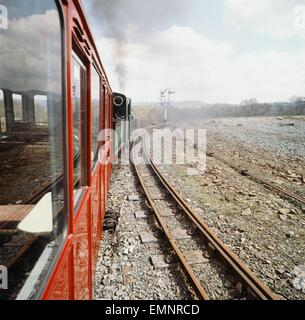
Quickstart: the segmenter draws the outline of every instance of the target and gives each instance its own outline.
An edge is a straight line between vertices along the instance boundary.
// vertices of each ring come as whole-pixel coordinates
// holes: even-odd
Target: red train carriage
[[[112,128],[112,92],[91,34],[81,3],[77,0],[1,0],[8,11],[8,28],[0,31],[0,201],[0,265],[8,268],[8,290],[0,290],[3,299],[91,299],[95,268],[111,168],[110,164],[112,139],[110,131],[102,136],[104,141],[98,142],[98,135],[102,129]]]

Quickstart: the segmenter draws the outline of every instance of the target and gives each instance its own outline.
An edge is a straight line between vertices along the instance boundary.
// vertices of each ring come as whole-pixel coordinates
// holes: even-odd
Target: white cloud
[[[60,28],[60,22],[57,10],[49,10],[42,14],[36,14],[9,20],[9,26],[8,30],[0,31],[0,88],[8,88],[12,90],[39,90],[55,92],[60,92],[61,88],[61,65],[60,61],[61,55]]]
[[[304,37],[304,30],[301,30],[295,27],[296,20],[302,18],[304,12],[297,9],[301,7],[300,6],[305,4],[303,0],[224,0],[224,18],[226,23],[233,26],[240,27],[252,30],[260,34],[265,34],[277,37],[288,37],[297,36]]]
[[[246,53],[238,54],[230,44],[213,41],[201,34],[197,33],[189,27],[174,26],[169,29],[152,35],[144,44],[127,44],[125,49],[128,54],[126,60],[128,78],[126,92],[134,99],[138,101],[157,101],[159,97],[159,92],[161,88],[171,87],[177,91],[176,100],[201,100],[207,102],[239,102],[246,98],[256,97],[261,101],[272,101],[285,100],[294,95],[305,95],[305,51],[297,53],[281,52]],[[103,62],[114,90],[118,87],[112,50],[115,41],[103,37],[98,42]]]

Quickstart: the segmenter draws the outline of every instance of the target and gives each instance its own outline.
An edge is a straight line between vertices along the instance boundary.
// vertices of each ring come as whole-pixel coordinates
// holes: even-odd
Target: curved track
[[[277,185],[271,183],[267,181],[246,169],[243,169],[231,162],[227,160],[222,157],[217,153],[214,150],[213,152],[209,152],[208,151],[207,156],[212,157],[220,161],[230,167],[241,175],[249,178],[263,185],[267,188],[272,190],[283,196],[287,197],[302,204],[305,204],[305,198],[286,188],[283,188]]]
[[[191,208],[188,205],[174,188],[170,184],[153,162],[149,155],[144,141],[142,141],[142,151],[147,161],[146,165],[154,177],[159,183],[164,190],[165,187],[167,195],[176,206],[184,215],[189,222],[191,226],[196,228],[196,232],[213,251],[217,257],[226,267],[233,274],[236,279],[242,283],[244,292],[249,292],[252,298],[264,300],[275,300],[279,298],[271,291],[271,289],[261,282],[255,275],[215,234],[202,220],[202,218]],[[173,235],[164,219],[163,219],[145,182],[145,175],[143,175],[143,169],[144,165],[140,164],[134,163],[136,172],[146,196],[158,222],[179,259],[180,264],[185,272],[198,296],[202,299],[208,300],[209,296],[198,276],[194,271],[185,254],[179,246],[179,242]],[[132,157],[135,161],[135,152],[133,147]]]

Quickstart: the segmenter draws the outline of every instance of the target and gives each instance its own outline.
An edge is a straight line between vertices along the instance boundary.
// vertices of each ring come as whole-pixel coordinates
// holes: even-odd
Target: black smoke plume
[[[185,16],[192,1],[180,0],[89,0],[83,0],[89,15],[93,22],[95,31],[98,37],[102,36],[115,39],[115,47],[113,55],[116,60],[116,72],[118,76],[120,86],[120,90],[124,92],[127,78],[126,58],[127,54],[126,50],[126,46],[129,40],[128,28],[133,25],[132,41],[145,41],[149,34],[158,30],[162,30],[175,24],[179,24],[180,19]]]

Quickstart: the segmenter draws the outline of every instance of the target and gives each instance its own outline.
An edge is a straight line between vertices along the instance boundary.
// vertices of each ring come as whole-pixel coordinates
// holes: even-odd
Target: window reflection
[[[0,90],[0,132],[1,134],[6,132],[6,127],[5,116],[4,101],[3,92],[4,91]]]
[[[14,120],[17,121],[22,121],[23,119],[22,101],[22,96],[19,94],[13,94],[13,102],[14,116]]]
[[[47,127],[48,125],[48,103],[47,96],[41,95],[36,95],[34,98],[34,102],[35,120],[35,124],[38,128],[40,126],[44,127]]]
[[[108,93],[106,88],[105,90],[105,127],[107,135],[108,136],[109,120],[109,98]]]
[[[54,0],[2,0],[1,4],[7,7],[9,14],[9,29],[0,31],[0,122],[1,126],[0,143],[0,264],[9,267],[9,290],[0,292],[6,298],[15,298],[27,278],[32,276],[31,272],[36,262],[48,244],[52,244],[49,258],[44,261],[45,267],[38,282],[38,286],[43,282],[44,276],[62,238],[66,219],[64,212],[64,148],[62,94],[62,75],[61,28],[57,5]],[[30,218],[43,200],[47,210],[41,210],[41,215],[51,228],[47,233],[43,226],[41,230]],[[14,270],[19,270],[17,275]],[[27,294],[32,294],[28,289]]]
[[[95,68],[92,68],[91,87],[92,112],[92,165],[93,167],[98,159],[98,138],[100,130],[100,78]]]
[[[86,106],[86,68],[78,58],[76,53],[73,58],[73,63],[72,74],[73,84],[72,88],[73,92],[73,140],[74,162],[74,186],[76,203],[80,195],[83,187],[86,185],[86,159],[85,144],[86,138],[85,134],[86,130],[86,112],[85,114]]]

